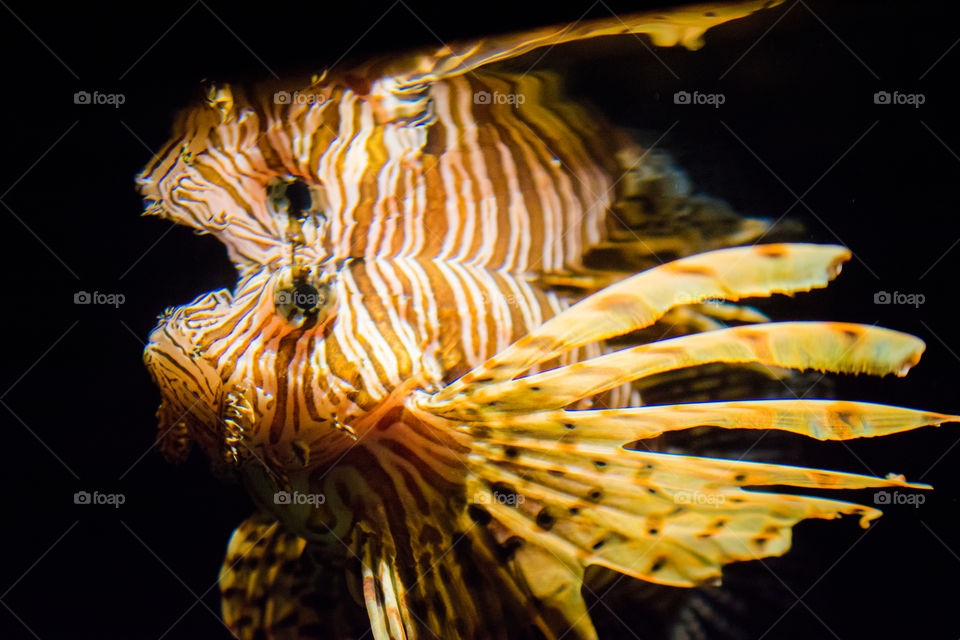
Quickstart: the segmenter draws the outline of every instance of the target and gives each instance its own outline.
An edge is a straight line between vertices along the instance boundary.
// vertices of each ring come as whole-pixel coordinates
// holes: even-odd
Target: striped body
[[[349,88],[316,86],[283,95],[310,97],[310,103],[275,104],[276,92],[249,103],[231,93],[231,116],[222,122],[222,113],[211,109],[195,109],[181,116],[174,141],[141,176],[142,189],[148,200],[164,204],[157,212],[221,237],[242,269],[253,264],[277,265],[290,258],[284,235],[285,222],[267,199],[264,186],[277,177],[300,177],[313,185],[325,220],[305,223],[304,260],[418,258],[441,260],[519,274],[560,271],[578,262],[587,247],[607,239],[607,210],[618,194],[616,183],[624,170],[615,160],[620,151],[640,151],[595,115],[560,99],[555,78],[546,74],[519,76],[479,72],[429,85],[429,90],[383,114],[375,97],[361,96]],[[484,102],[505,95],[521,97],[521,105]],[[416,106],[417,117],[396,115]]]
[[[223,414],[227,394],[252,412],[243,429],[246,439],[275,449],[268,455],[287,460],[291,446],[308,447],[312,464],[336,458],[353,440],[331,425],[335,420],[357,430],[402,385],[405,391],[435,388],[469,371],[563,309],[567,298],[533,283],[535,277],[576,269],[586,249],[608,239],[609,209],[624,171],[616,159],[619,153],[641,154],[628,138],[586,110],[561,98],[556,77],[546,74],[519,76],[481,72],[436,83],[394,108],[400,115],[387,123],[378,102],[344,87],[316,87],[286,94],[311,96],[308,102],[277,103],[269,92],[247,105],[231,93],[231,117],[208,107],[185,113],[176,128],[183,138],[175,139],[139,179],[147,198],[163,203],[163,213],[221,237],[244,276],[233,293],[222,291],[181,308],[164,330],[191,344],[197,371],[181,364],[177,377],[196,380],[198,402],[187,414]],[[274,299],[279,283],[297,264],[335,273],[336,322],[294,327],[276,312]],[[267,193],[271,182],[293,176],[311,185],[312,210],[301,226],[303,239],[292,254],[286,233],[287,217]],[[209,426],[195,425],[208,449],[217,447],[218,420]],[[597,345],[565,355],[561,363],[598,352]],[[171,400],[169,413],[179,415],[189,405]],[[505,95],[521,97],[522,105],[497,102]],[[222,389],[212,391],[211,369]],[[624,389],[610,400],[625,403]]]
[[[562,309],[562,298],[514,275],[455,263],[407,259],[350,262],[337,273],[335,289],[338,302],[335,322],[293,327],[275,313],[272,292],[278,276],[261,270],[241,281],[233,297],[226,292],[201,297],[192,304],[180,308],[153,336],[146,355],[153,371],[176,367],[163,377],[200,390],[192,398],[203,398],[188,414],[209,420],[211,412],[218,413],[226,390],[242,393],[256,417],[251,420],[249,438],[273,446],[295,440],[311,444],[313,461],[339,452],[332,442],[348,447],[352,441],[330,426],[335,419],[352,426],[362,425],[369,412],[380,409],[396,390],[435,389],[483,362]],[[170,353],[183,354],[178,364],[170,365]],[[192,355],[184,347],[172,348],[175,343],[192,345]],[[597,354],[596,346],[582,351]],[[179,403],[181,413],[189,406]]]
[[[542,46],[602,35],[646,32],[656,44],[697,45],[705,28],[767,6],[762,2],[741,2],[627,16],[442,47],[315,78],[298,90],[211,88],[204,104],[180,114],[170,143],[138,178],[148,211],[219,237],[240,274],[234,291],[218,290],[163,314],[143,357],[161,392],[159,447],[169,457],[182,460],[193,443],[244,481],[261,511],[235,531],[221,577],[225,621],[243,639],[366,635],[338,598],[363,602],[374,640],[426,637],[516,638],[535,628],[546,638],[596,638],[580,589],[590,564],[654,583],[690,587],[717,579],[726,563],[785,553],[793,523],[856,513],[864,524],[880,511],[835,500],[743,490],[747,486],[782,484],[816,488],[915,487],[900,476],[881,478],[758,463],[627,451],[628,444],[696,426],[783,430],[828,440],[883,435],[955,419],[949,416],[878,405],[795,400],[642,407],[636,388],[662,375],[710,364],[752,365],[776,379],[775,367],[902,376],[920,357],[922,341],[890,330],[834,323],[771,323],[755,309],[699,303],[805,291],[827,285],[851,254],[841,247],[779,244],[706,251],[756,241],[772,225],[738,216],[719,202],[693,195],[682,174],[642,149],[595,113],[563,99],[555,75],[495,73],[479,67]],[[671,338],[646,344],[638,335],[660,323]]]

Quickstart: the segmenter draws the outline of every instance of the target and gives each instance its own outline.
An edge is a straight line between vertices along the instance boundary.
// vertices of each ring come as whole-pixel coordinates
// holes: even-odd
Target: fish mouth
[[[185,454],[182,450],[188,447],[178,443],[187,438],[207,450],[215,446],[221,431],[220,409],[224,394],[222,381],[215,368],[204,359],[201,352],[180,325],[176,312],[165,314],[150,336],[143,353],[143,361],[154,383],[161,392],[161,405],[157,412],[158,424],[157,440],[162,451],[173,450],[175,458]]]
[[[182,461],[195,442],[214,464],[223,463],[230,467],[235,467],[250,459],[251,446],[249,439],[260,419],[242,387],[224,385],[219,379],[213,380],[212,368],[206,363],[197,365],[192,374],[184,363],[201,358],[193,352],[181,350],[176,361],[175,355],[159,346],[150,343],[144,352],[144,359],[152,378],[161,392],[162,399],[157,414],[158,423],[157,442],[164,456],[176,462]],[[171,367],[183,367],[177,369],[178,376],[171,375]]]
[[[152,186],[145,183],[140,183],[139,190],[144,199],[144,209],[141,216],[158,216],[164,219],[169,219],[172,217],[170,212],[163,206],[161,197],[146,192],[148,189],[155,191]]]

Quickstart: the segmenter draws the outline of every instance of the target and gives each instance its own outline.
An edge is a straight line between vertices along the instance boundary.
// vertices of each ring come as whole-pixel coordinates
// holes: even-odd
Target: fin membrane
[[[617,185],[618,197],[610,212],[610,234],[607,241],[592,246],[584,253],[583,264],[587,269],[609,270],[613,264],[617,270],[632,274],[667,262],[694,254],[758,241],[777,228],[782,235],[784,225],[768,220],[741,216],[723,201],[694,193],[690,181],[682,170],[675,167],[667,154],[635,147],[626,147],[616,156],[624,172]]]
[[[871,326],[822,322],[763,323],[719,329],[626,348],[565,366],[524,376],[525,371],[574,348],[628,334],[649,326],[692,297],[717,297],[729,300],[806,290],[826,285],[850,254],[841,247],[788,244],[726,249],[681,259],[618,282],[580,301],[435,395],[418,395],[408,407],[413,415],[443,431],[461,434],[470,452],[462,460],[467,465],[466,494],[472,520],[501,539],[514,539],[524,555],[540,561],[517,565],[532,593],[554,596],[571,624],[585,611],[582,598],[572,597],[588,566],[599,566],[654,584],[694,588],[717,582],[725,564],[782,555],[791,547],[793,525],[808,518],[832,519],[847,514],[857,515],[863,527],[882,513],[873,507],[815,496],[777,493],[775,487],[786,485],[811,490],[891,487],[930,488],[890,473],[886,478],[778,464],[648,451],[646,444],[670,432],[706,427],[791,433],[825,441],[891,435],[924,426],[960,421],[956,416],[869,403],[794,399],[742,400],[589,410],[569,408],[620,385],[714,362],[830,372],[904,375],[920,359],[924,343],[911,335]]]
[[[372,62],[354,73],[360,73],[366,77],[394,76],[398,92],[409,91],[411,87],[467,73],[484,65],[510,59],[537,49],[609,35],[646,34],[655,46],[672,46],[681,45],[689,49],[699,49],[703,44],[702,35],[709,29],[719,24],[740,18],[779,4],[782,0],[751,0],[735,2],[718,2],[588,20],[474,40],[448,43],[438,49],[418,51],[410,54]]]
[[[525,548],[505,530],[488,527],[482,510],[469,507],[463,484],[447,484],[446,475],[463,478],[463,461],[442,446],[445,462],[430,455],[428,446],[418,446],[419,433],[408,423],[401,450],[395,432],[373,435],[364,440],[364,463],[347,460],[336,468],[334,484],[350,485],[351,509],[358,521],[348,538],[374,640],[449,638],[508,639],[556,638],[573,627],[567,638],[596,638],[580,597],[580,576],[550,564],[557,562],[538,547]],[[383,484],[396,488],[396,492],[385,497]],[[530,581],[529,574],[543,579]]]
[[[368,627],[361,611],[347,593],[342,567],[331,566],[322,574],[319,565],[311,556],[310,548],[306,541],[288,532],[269,515],[258,513],[242,523],[231,537],[219,580],[223,620],[232,633],[241,640],[341,639],[357,637]]]
[[[650,326],[673,308],[710,299],[738,300],[743,298],[805,291],[826,286],[839,272],[841,265],[852,255],[846,248],[831,245],[778,244],[724,249],[682,259],[648,270],[616,283],[584,299],[553,318],[438,393],[429,402],[434,411],[442,412],[444,406],[462,406],[465,401],[473,402],[480,389],[493,383],[509,380],[534,365],[586,344],[624,335]]]

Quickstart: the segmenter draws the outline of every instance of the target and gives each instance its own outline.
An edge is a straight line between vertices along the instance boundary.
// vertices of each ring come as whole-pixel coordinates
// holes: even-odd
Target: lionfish
[[[624,131],[564,96],[555,73],[518,73],[487,67],[538,48],[613,34],[645,34],[656,45],[698,48],[706,29],[775,4],[755,1],[678,8],[458,43],[326,72],[295,88],[249,93],[227,85],[212,86],[203,102],[178,116],[173,138],[137,179],[147,211],[219,238],[239,273],[235,290],[218,289],[162,314],[143,356],[161,394],[158,446],[167,457],[181,461],[195,444],[221,468],[241,478],[259,510],[233,533],[220,577],[224,622],[239,638],[372,637],[378,640],[412,638],[598,637],[581,592],[590,565],[650,583],[687,588],[716,583],[727,563],[785,554],[798,521],[855,514],[864,527],[882,512],[851,502],[758,489],[773,485],[805,489],[930,488],[891,474],[886,478],[760,462],[666,452],[655,444],[664,433],[699,428],[778,430],[827,441],[879,436],[957,420],[954,416],[864,402],[799,399],[732,400],[687,383],[685,402],[653,405],[641,398],[653,382],[688,380],[716,366],[722,383],[748,371],[782,381],[788,370],[903,376],[919,359],[925,345],[914,336],[873,326],[827,322],[775,322],[737,300],[824,288],[851,255],[844,247],[783,242],[758,244],[773,227],[770,220],[742,217],[718,200],[698,195],[666,156],[643,149]],[[643,331],[666,326],[663,340]]]

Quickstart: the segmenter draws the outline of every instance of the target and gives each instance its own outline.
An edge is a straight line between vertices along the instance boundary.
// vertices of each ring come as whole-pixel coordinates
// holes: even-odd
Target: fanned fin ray
[[[512,468],[496,463],[474,468],[477,478],[472,485],[474,495],[490,494],[483,503],[493,519],[517,535],[544,548],[566,562],[586,565],[598,564],[639,579],[677,586],[693,586],[718,577],[723,564],[781,554],[790,547],[792,525],[807,518],[834,518],[844,514],[859,514],[864,525],[881,514],[879,510],[847,502],[820,498],[727,489],[706,489],[700,483],[679,488],[638,481],[636,473],[619,473],[615,468],[604,474],[602,483],[592,484],[557,465],[556,473],[533,471],[520,461]],[[524,498],[517,507],[498,499],[496,491],[509,491]]]
[[[456,382],[436,394],[435,402],[453,402],[472,393],[474,385],[510,379],[533,365],[585,344],[625,334],[649,326],[673,307],[714,299],[736,300],[747,297],[804,291],[824,286],[839,273],[840,265],[852,255],[844,247],[798,244],[783,244],[731,248],[692,256],[651,269],[612,285],[586,298],[548,321]]]
[[[349,503],[357,524],[347,540],[353,554],[375,640],[447,638],[507,639],[532,638],[596,640],[595,633],[579,592],[582,566],[574,576],[554,559],[543,557],[540,548],[520,546],[509,531],[486,526],[490,524],[472,504],[462,479],[464,461],[456,453],[461,435],[452,432],[446,437],[449,448],[433,440],[433,452],[415,445],[429,427],[408,415],[404,422],[393,423],[396,429],[406,429],[405,438],[388,429],[366,437],[367,452],[348,456],[338,467],[325,491],[334,496],[338,486],[349,487]],[[385,496],[383,486],[390,483],[408,489]],[[457,477],[457,485],[443,479]]]
[[[285,530],[282,525],[266,514],[258,513],[242,523],[231,537],[219,580],[224,623],[240,640],[291,640],[317,638],[345,637],[358,631],[358,620],[348,618],[352,604],[338,601],[343,591],[343,576],[341,572],[321,576],[308,554],[306,541]]]
[[[783,485],[812,490],[894,487],[929,489],[893,473],[884,478],[847,472],[642,450],[646,442],[668,432],[705,426],[733,429],[773,429],[827,441],[879,436],[960,420],[956,416],[869,403],[826,400],[745,400],[598,410],[564,409],[642,377],[710,363],[749,364],[831,372],[905,375],[923,354],[924,342],[907,334],[871,326],[819,322],[760,323],[697,333],[628,348],[539,373],[519,374],[573,348],[633,332],[706,297],[729,299],[802,291],[826,284],[849,254],[844,248],[803,245],[769,245],[722,250],[678,260],[609,286],[569,308],[440,392],[415,396],[407,408],[426,423],[461,436],[468,445],[466,491],[474,521],[503,537],[520,539],[526,553],[552,559],[562,578],[556,584],[583,579],[586,566],[597,565],[652,583],[688,587],[717,581],[727,563],[780,555],[790,549],[793,526],[804,519],[857,515],[863,527],[882,513],[876,508],[817,496],[777,493],[773,487]],[[536,569],[521,568],[529,580],[537,581]],[[710,320],[689,316],[690,326]],[[678,303],[679,294],[693,296]]]
[[[727,429],[774,429],[803,435],[820,440],[845,440],[853,438],[883,436],[927,426],[960,421],[960,417],[881,404],[848,401],[804,400],[760,400],[685,404],[602,410],[537,412],[518,415],[493,416],[480,422],[464,424],[460,429],[467,430],[480,425],[494,439],[540,438],[546,440],[575,441],[579,444],[616,441],[623,442],[652,438],[667,432],[701,426],[715,426]]]
[[[476,386],[468,398],[432,406],[436,412],[468,417],[482,411],[511,411],[559,408],[649,375],[712,362],[747,363],[839,373],[895,374],[902,377],[919,360],[925,345],[920,339],[900,332],[865,325],[817,322],[784,322],[743,326],[690,335],[625,349],[519,379]]]
[[[371,623],[372,637],[376,640],[408,640],[451,637],[484,639],[531,638],[597,640],[580,591],[584,569],[578,565],[566,567],[553,555],[536,545],[513,545],[513,540],[501,546],[492,541],[494,533],[472,521],[470,530],[457,536],[445,553],[428,565],[419,568],[419,580],[430,583],[426,589],[418,584],[404,586],[403,569],[389,549],[397,540],[369,534],[359,539],[355,549],[361,560],[363,593]],[[512,586],[522,588],[522,600],[510,601],[502,588]],[[422,596],[424,590],[433,595],[426,601]]]
[[[609,35],[646,34],[656,46],[682,45],[690,49],[698,49],[703,45],[702,34],[712,27],[779,4],[782,0],[752,0],[745,2],[727,2],[693,5],[670,9],[581,21],[476,40],[450,43],[437,49],[419,51],[403,56],[394,56],[387,60],[378,60],[356,71],[364,77],[394,77],[400,90],[413,86],[463,74],[484,65],[517,57],[535,49]]]

